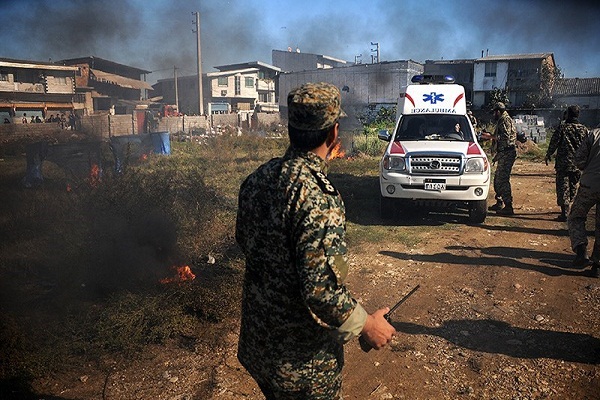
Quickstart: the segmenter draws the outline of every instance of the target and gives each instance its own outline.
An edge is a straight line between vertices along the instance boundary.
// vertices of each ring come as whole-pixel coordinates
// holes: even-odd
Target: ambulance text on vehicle
[[[401,94],[398,103],[398,117],[393,134],[383,130],[379,134],[379,138],[389,142],[380,163],[381,214],[383,218],[391,217],[404,208],[398,206],[411,202],[413,206],[426,205],[450,205],[467,210],[470,222],[483,223],[487,214],[487,199],[490,182],[490,166],[486,155],[477,141],[475,133],[467,114],[467,106],[464,89],[461,85],[455,84],[453,77],[445,76],[417,75]]]

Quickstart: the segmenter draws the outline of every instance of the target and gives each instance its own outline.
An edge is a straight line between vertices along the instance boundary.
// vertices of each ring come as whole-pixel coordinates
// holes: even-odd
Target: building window
[[[245,87],[254,87],[254,78],[252,77],[245,77]]]
[[[259,71],[258,74],[258,78],[261,79],[265,79],[265,71]]]
[[[8,73],[4,72],[0,72],[0,81],[7,81],[9,80],[9,76]]]
[[[234,92],[236,96],[241,94],[241,77],[239,76],[235,76],[235,85]]]
[[[67,80],[66,77],[56,77],[54,78],[56,83],[61,85],[65,85],[67,84]]]
[[[485,77],[496,77],[497,65],[496,63],[486,63],[485,66]]]
[[[228,86],[228,78],[226,77],[218,77],[218,86]]]
[[[269,102],[269,98],[268,93],[260,93],[259,92],[258,97],[259,102],[266,103],[267,103]]]
[[[226,95],[227,97],[227,90],[221,90],[221,96],[225,97]]]

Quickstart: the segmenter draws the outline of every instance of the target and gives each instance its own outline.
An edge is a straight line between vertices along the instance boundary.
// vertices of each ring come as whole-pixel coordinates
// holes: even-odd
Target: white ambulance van
[[[477,141],[475,133],[468,117],[464,88],[454,82],[452,76],[416,75],[401,94],[398,103],[398,118],[393,132],[380,131],[379,139],[389,142],[380,163],[381,218],[391,218],[403,212],[411,212],[410,207],[443,207],[450,206],[455,209],[468,211],[469,221],[473,223],[484,223],[487,213],[487,199],[490,182],[490,165],[485,153]]]

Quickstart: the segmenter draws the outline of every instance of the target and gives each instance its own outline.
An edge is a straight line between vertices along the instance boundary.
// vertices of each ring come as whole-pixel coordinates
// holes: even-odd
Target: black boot
[[[498,213],[496,214],[506,216],[510,216],[514,215],[514,211],[513,208],[512,203],[506,203],[504,207],[496,212]]]
[[[557,221],[559,221],[563,222],[567,221],[567,211],[568,207],[566,205],[562,205],[564,206],[561,206],[561,214],[557,217]]]
[[[496,204],[492,205],[493,206],[488,207],[488,210],[493,211],[498,211],[502,209],[504,205],[503,201],[500,199],[495,199],[497,200]]]
[[[574,250],[576,254],[575,258],[573,261],[572,265],[575,267],[584,267],[588,265],[589,264],[589,260],[586,253],[587,253],[587,249],[585,245],[583,244],[582,244],[577,246]]]
[[[590,272],[590,275],[595,278],[600,278],[600,272],[599,265],[596,263],[594,263]]]

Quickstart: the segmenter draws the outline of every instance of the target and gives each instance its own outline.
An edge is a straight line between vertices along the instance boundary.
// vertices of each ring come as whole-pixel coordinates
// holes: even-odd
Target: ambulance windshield
[[[461,115],[420,114],[418,115],[404,115],[395,135],[395,141],[405,140],[434,140],[457,141],[465,141],[470,142],[474,141],[470,126],[466,117]]]

